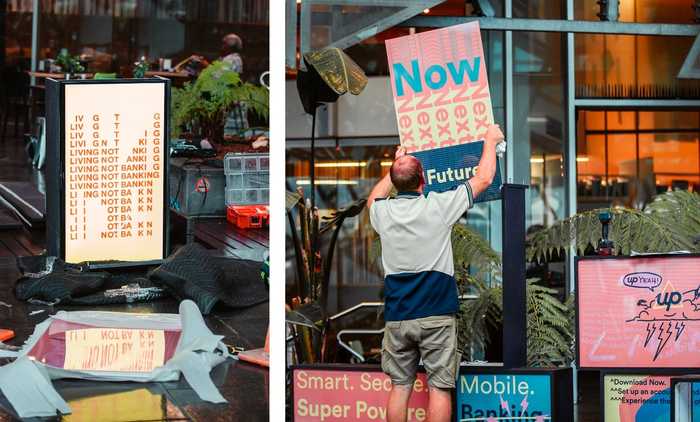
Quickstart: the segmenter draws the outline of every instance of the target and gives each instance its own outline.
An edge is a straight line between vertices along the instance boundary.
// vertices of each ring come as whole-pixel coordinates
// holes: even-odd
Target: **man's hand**
[[[505,137],[498,124],[493,124],[488,127],[485,137],[485,143],[490,146],[492,145],[494,146],[505,140]]]
[[[484,146],[481,159],[478,165],[478,169],[477,174],[468,181],[474,198],[487,189],[491,184],[495,175],[497,162],[496,157],[496,145],[504,141],[504,136],[498,124],[493,124],[488,127],[485,137]]]
[[[403,147],[399,145],[396,150],[394,160],[395,161],[404,156],[405,154],[406,156],[406,149]]]

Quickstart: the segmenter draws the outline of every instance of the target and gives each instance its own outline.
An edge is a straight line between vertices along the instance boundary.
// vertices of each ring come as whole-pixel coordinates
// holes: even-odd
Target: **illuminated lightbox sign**
[[[65,259],[68,263],[117,261],[124,262],[151,262],[165,258],[167,252],[166,223],[169,82],[161,79],[142,80],[81,81],[51,81],[47,87],[49,127],[49,174],[57,178],[47,184],[48,226],[48,240],[50,252]]]
[[[481,148],[468,149],[462,146],[484,139],[488,127],[494,121],[485,60],[478,21],[386,40],[386,44],[391,83],[401,145],[410,153],[414,153],[423,163],[426,182],[426,192],[448,190],[472,176],[481,156]],[[478,201],[483,201],[500,198],[500,173],[487,194],[479,196]]]
[[[386,406],[391,388],[391,380],[376,366],[357,365],[351,366],[319,365],[312,367],[298,367],[293,369],[293,421],[298,422],[337,422],[344,421],[367,422],[386,420]],[[425,374],[419,372],[408,406],[408,422],[418,422],[427,420],[428,390]]]
[[[571,369],[507,369],[485,366],[462,366],[456,382],[456,399],[453,420],[478,422],[505,421],[522,421],[543,422],[571,420],[573,414],[572,401]],[[375,365],[307,365],[293,368],[292,395],[295,422],[324,422],[357,421],[366,422],[386,420],[386,406],[391,388],[391,380]],[[408,421],[427,421],[428,387],[425,373],[420,370],[408,406]]]
[[[668,255],[664,256],[620,257],[598,259],[588,258],[577,260],[577,330],[578,364],[584,368],[643,368],[647,369],[674,368],[697,368],[700,364],[700,355],[698,351],[698,334],[700,327],[700,256]]]
[[[547,374],[528,374],[504,373],[462,373],[458,379],[457,392],[457,420],[465,422],[500,421],[507,421],[511,420],[541,422],[553,421],[552,390],[551,376]]]

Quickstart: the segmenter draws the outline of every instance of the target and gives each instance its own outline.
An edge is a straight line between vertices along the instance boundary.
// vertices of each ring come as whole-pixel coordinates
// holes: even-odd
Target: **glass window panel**
[[[429,15],[442,16],[471,16],[473,13],[473,6],[471,2],[466,2],[462,0],[447,0],[436,6],[429,9]],[[486,7],[490,6],[495,14],[496,17],[504,17],[503,11],[503,0],[489,0]]]
[[[575,34],[575,46],[576,96],[581,98],[590,97],[641,98],[696,98],[700,92],[700,82],[696,80],[678,79],[676,76],[693,42],[693,37],[675,37],[589,34]]]
[[[583,210],[619,204],[641,208],[657,194],[670,189],[684,189],[697,190],[700,186],[700,145],[697,123],[700,116],[697,111],[678,110],[674,111],[623,111],[638,117],[640,129],[624,129],[631,133],[615,133],[609,117],[607,127],[602,134],[590,134],[591,128],[587,127],[590,111],[579,111],[579,129],[577,133],[577,189],[579,210]],[[621,112],[615,110],[606,111],[608,116]],[[607,155],[605,151],[605,141],[607,135]],[[607,177],[603,174],[607,169]]]
[[[620,0],[619,21],[624,22],[657,23],[692,23],[694,17],[692,8],[693,4],[693,0]],[[575,15],[575,19],[584,20],[599,20],[597,14],[601,11],[597,0],[574,0]]]
[[[32,17],[31,2],[12,2],[6,8],[1,7],[0,17],[3,21],[4,33],[0,33],[0,37],[4,45],[0,54],[0,65],[18,66],[23,69],[29,69],[31,53],[31,39]],[[1,4],[5,6],[5,1]]]
[[[700,114],[696,111],[639,111],[639,130],[654,129],[696,129],[700,128]]]
[[[607,168],[608,174],[608,183],[617,178],[627,179],[635,177],[637,172],[636,153],[636,139],[634,134],[609,134],[607,138],[608,160],[608,164]]]
[[[387,173],[396,145],[378,145],[355,147],[316,147],[316,202],[321,216],[330,215],[334,210],[348,205],[357,200],[368,196],[372,188],[381,177]],[[375,235],[371,227],[366,208],[357,217],[346,220],[340,233],[334,258],[331,279],[332,289],[329,300],[330,311],[335,312],[353,305],[362,300],[380,301],[380,293],[383,280],[379,260],[373,260],[370,254],[371,245]],[[309,148],[288,148],[286,152],[286,189],[293,191],[301,187],[308,198],[310,189],[309,176]],[[287,280],[294,280],[295,276],[294,250],[290,246],[287,250]],[[353,290],[351,295],[338,294],[343,289]],[[322,250],[326,249],[329,236],[324,236]],[[287,245],[292,245],[288,227]]]
[[[585,141],[579,143],[577,150],[577,172],[581,180],[590,180],[593,176],[600,179],[605,177],[606,166],[605,135],[590,135],[585,137]]]
[[[374,23],[391,16],[402,10],[404,7],[374,6],[327,5],[314,5],[312,8],[312,14],[311,19],[312,23],[311,44],[311,50],[321,48],[352,34],[366,27],[367,23]]]
[[[53,1],[40,1],[38,59],[54,59],[64,47],[71,55],[80,55],[89,72],[116,72],[121,76],[130,76],[134,62],[144,55],[155,69],[160,58],[170,59],[173,65],[192,55],[200,55],[211,61],[222,56],[222,37],[235,32],[242,40],[243,74],[245,79],[256,81],[269,66],[268,28],[269,0],[252,2],[238,1],[233,2],[193,0],[185,2],[135,1],[86,2],[77,0]],[[32,1],[14,1],[7,3],[5,22],[5,54],[7,63],[24,62],[27,69],[31,53]]]
[[[552,19],[562,19],[564,16],[564,2],[557,0],[513,0],[512,4],[513,12],[513,17],[518,18],[529,18]]]
[[[530,160],[517,160],[514,164],[514,182],[528,184],[527,225],[549,225],[563,217],[565,212],[565,187],[562,164],[563,151],[564,87],[561,65],[560,54],[562,47],[562,35],[557,33],[536,33],[514,32],[514,113],[515,141],[509,147],[514,149],[514,157],[530,157]]]
[[[607,130],[613,131],[616,130],[634,130],[636,125],[635,120],[636,116],[634,111],[606,111],[607,123]]]
[[[698,135],[693,133],[657,133],[653,134],[639,134],[639,146],[640,160],[649,163],[657,184],[665,187],[672,186],[680,187],[679,183],[684,181],[691,186],[698,183],[698,177],[700,173],[700,155]]]
[[[599,111],[581,111],[582,120],[585,130],[604,130],[606,126],[605,125],[605,112]]]

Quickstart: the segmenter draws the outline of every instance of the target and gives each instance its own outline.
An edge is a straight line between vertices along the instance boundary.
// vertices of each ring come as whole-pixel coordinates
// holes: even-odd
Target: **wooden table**
[[[230,223],[223,217],[201,217],[187,216],[171,208],[171,225],[177,232],[184,234],[183,239],[186,243],[196,241],[210,248],[218,250],[222,255],[246,259],[261,260],[263,255],[269,248],[269,228],[253,229],[241,229]]]
[[[37,72],[28,71],[27,73],[31,76],[37,78],[66,79],[66,73],[41,72],[35,71]],[[71,79],[91,79],[94,77],[94,73],[78,73],[73,76],[77,76]]]
[[[147,71],[146,73],[145,71],[145,76],[150,77],[159,76],[167,78],[189,78],[192,76],[187,73],[188,72],[179,71],[181,72],[167,71]]]

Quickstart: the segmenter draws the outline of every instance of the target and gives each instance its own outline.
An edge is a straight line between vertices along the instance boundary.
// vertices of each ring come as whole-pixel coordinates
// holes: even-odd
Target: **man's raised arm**
[[[489,187],[493,181],[496,171],[497,160],[496,159],[496,145],[504,140],[504,136],[499,126],[494,124],[489,126],[485,138],[482,156],[478,165],[477,175],[468,180],[472,191],[473,198],[475,198]]]
[[[391,181],[390,172],[389,172],[375,185],[370,194],[367,200],[367,206],[369,209],[377,198],[384,198],[388,196],[391,192],[393,188],[393,185]],[[396,151],[395,156],[395,160],[405,155],[405,148],[399,146]]]

